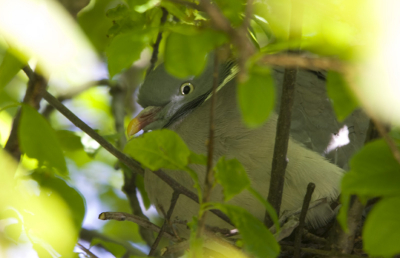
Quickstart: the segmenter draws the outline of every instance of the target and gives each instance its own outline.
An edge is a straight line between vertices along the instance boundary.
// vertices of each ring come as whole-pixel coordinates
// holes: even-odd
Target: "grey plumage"
[[[206,142],[208,138],[210,102],[206,99],[211,90],[213,65],[208,66],[203,74],[198,77],[183,79],[177,79],[165,72],[162,64],[147,77],[139,92],[138,101],[143,107],[150,110],[149,106],[162,106],[163,108],[155,114],[153,118],[140,126],[147,130],[151,130],[165,127],[176,131],[194,152],[206,154]],[[236,93],[235,80],[231,80],[217,93],[217,103],[215,111],[215,150],[214,163],[221,155],[230,158],[236,158],[244,165],[253,185],[266,199],[268,192],[271,166],[276,127],[277,116],[274,112],[262,127],[252,130],[243,125],[236,101]],[[314,182],[316,186],[312,200],[326,199],[327,203],[337,198],[339,191],[339,185],[343,170],[329,162],[319,154],[306,148],[294,139],[290,139],[288,154],[289,162],[287,168],[281,211],[300,209],[308,182]],[[164,210],[168,209],[172,192],[170,187],[147,170],[145,176],[145,186],[151,201],[159,209],[161,205]],[[244,207],[259,219],[263,219],[265,211],[256,199],[250,194],[245,191],[232,199],[230,203]],[[181,195],[171,218],[190,221],[192,216],[198,213],[198,205],[186,197]],[[309,213],[307,220],[314,228],[323,224],[334,215],[327,204],[319,207]],[[181,171],[165,171],[184,186],[191,188],[193,183],[190,177]],[[221,227],[229,227],[229,225],[211,213],[207,220],[208,224]],[[186,82],[191,82],[194,87],[193,92],[187,95],[181,95],[180,86]],[[213,191],[211,199],[215,201],[223,201],[222,188],[218,187]],[[205,167],[197,165],[191,167],[198,173],[201,183],[204,182]],[[220,70],[221,82],[229,74],[226,66],[222,66]],[[280,71],[276,69],[273,73],[277,84],[281,83]]]

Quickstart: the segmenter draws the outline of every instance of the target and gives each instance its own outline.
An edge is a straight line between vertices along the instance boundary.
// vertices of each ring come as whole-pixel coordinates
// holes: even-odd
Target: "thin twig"
[[[305,225],[305,220],[306,216],[309,206],[311,200],[312,194],[315,188],[315,184],[313,183],[309,183],[307,187],[306,195],[305,195],[299,220],[299,224],[295,238],[294,247],[294,257],[296,258],[300,258],[300,250],[301,240],[303,232],[303,229]]]
[[[89,255],[90,258],[99,258],[94,254],[90,251],[90,250],[86,248],[82,245],[79,243],[77,243],[77,247],[78,245],[80,249],[84,251],[87,255]]]
[[[38,110],[40,107],[40,102],[42,98],[43,93],[46,89],[47,85],[46,79],[42,76],[32,71],[32,70],[29,66],[25,66],[23,69],[29,77],[29,80],[24,98],[22,103],[26,104]],[[20,160],[21,152],[19,144],[18,133],[19,124],[21,116],[21,107],[17,113],[13,121],[11,130],[10,135],[5,146],[5,150],[11,155],[12,155],[14,159],[18,161]]]
[[[211,101],[210,109],[209,132],[208,144],[207,167],[204,185],[204,190],[202,203],[207,203],[210,199],[211,194],[214,183],[213,156],[214,158],[214,142],[215,120],[214,122],[217,89],[218,85],[219,65],[219,61],[218,50],[214,55],[213,83]],[[197,237],[200,237],[202,234],[205,222],[207,211],[204,211],[201,216],[199,220],[199,227],[197,233]]]
[[[174,190],[172,197],[169,209],[165,217],[165,220],[163,225],[160,230],[156,239],[151,247],[151,249],[148,256],[153,256],[155,252],[160,240],[164,233],[168,225],[174,209],[180,194],[179,192],[175,191]]]
[[[146,72],[146,76],[153,70],[155,66],[158,59],[159,47],[160,43],[162,39],[162,35],[163,31],[160,30],[158,33],[156,41],[153,46],[153,50],[150,62],[150,66],[149,66],[147,71]],[[163,7],[161,8],[162,12],[162,16],[160,20],[160,27],[162,27],[165,23],[167,19],[168,13],[168,11]]]
[[[111,88],[111,82],[107,79],[104,79],[96,81],[90,82],[82,86],[78,87],[74,87],[69,91],[68,92],[58,96],[57,98],[60,102],[64,102],[65,100],[69,100],[94,86],[110,86]],[[52,105],[48,105],[43,109],[42,114],[47,119],[54,110],[54,108]]]
[[[145,254],[131,245],[128,241],[118,240],[112,238],[96,231],[94,230],[90,230],[83,228],[82,228],[79,235],[80,239],[84,240],[90,243],[91,243],[94,238],[97,238],[104,241],[116,244],[121,246],[131,255],[140,256],[144,256]]]
[[[149,221],[138,216],[134,215],[124,212],[103,212],[97,217],[101,220],[109,220],[126,221],[130,221],[135,223],[142,227],[146,228],[154,232],[159,233],[161,228],[154,224]],[[164,232],[164,236],[171,240],[175,242],[177,241],[177,238],[173,235],[167,232]]]
[[[277,124],[276,135],[272,165],[268,199],[268,201],[274,208],[279,216],[280,212],[280,208],[283,194],[283,189],[285,177],[285,173],[287,164],[287,154],[290,130],[292,109],[294,101],[294,96],[297,72],[297,68],[287,68],[285,70],[282,90],[281,105]],[[292,9],[289,39],[292,40],[297,39],[301,37],[302,15],[302,3],[296,0],[292,0]],[[271,226],[272,222],[268,212],[266,212],[264,222],[266,226]]]

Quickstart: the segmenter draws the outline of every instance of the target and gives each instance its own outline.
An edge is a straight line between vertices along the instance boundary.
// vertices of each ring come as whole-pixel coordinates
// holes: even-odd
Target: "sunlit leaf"
[[[399,218],[400,208],[400,196],[390,198],[384,198],[378,202],[368,215],[365,224],[363,231],[363,248],[372,256],[394,257],[393,256],[400,253],[400,245],[397,243],[400,238],[400,222]]]
[[[68,173],[64,156],[54,131],[45,119],[33,108],[27,105],[22,105],[22,113],[19,126],[19,137],[21,149],[31,158],[35,158],[39,161],[39,165],[45,165],[55,169],[62,176],[67,176]]]
[[[50,177],[46,175],[38,173],[34,173],[32,176],[40,185],[42,187],[49,189],[49,195],[53,193],[53,192],[57,192],[60,197],[64,199],[65,203],[69,206],[69,209],[65,211],[65,214],[70,216],[73,220],[77,231],[80,231],[85,214],[86,206],[85,202],[81,194],[74,188],[68,185],[63,179],[55,177]]]
[[[342,191],[348,194],[356,194],[369,197],[380,196],[385,196],[400,195],[400,166],[395,160],[391,151],[387,145],[383,140],[377,140],[366,145],[360,152],[355,155],[350,162],[351,171],[346,174],[345,175],[342,181]]]
[[[246,209],[232,205],[216,203],[212,203],[213,208],[217,208],[226,214],[237,228],[239,231],[243,241],[245,250],[257,257],[277,257],[280,251],[280,248],[274,237],[270,231],[264,226],[262,222],[249,213]]]
[[[274,83],[271,75],[269,69],[255,66],[252,69],[249,74],[249,78],[244,82],[240,83],[238,86],[237,97],[243,119],[246,125],[252,128],[260,126],[265,122],[273,110],[274,106],[275,94]]]
[[[94,79],[98,73],[99,60],[83,33],[64,8],[56,1],[0,0],[0,33],[5,40],[27,59],[34,58],[37,62],[37,66],[44,75],[51,75],[52,80],[65,83],[72,85],[81,85]]]
[[[23,62],[9,51],[7,51],[0,65],[0,93],[3,89],[19,71],[23,68],[24,64]]]
[[[236,159],[226,160],[225,157],[221,157],[218,161],[215,167],[215,178],[219,184],[223,185],[224,196],[224,200],[227,201],[233,197],[241,192],[250,185],[250,181],[248,177],[245,169],[241,163]]]
[[[206,65],[207,61],[206,57],[209,52],[226,41],[225,35],[212,30],[198,31],[195,35],[187,35],[176,33],[171,33],[166,40],[165,53],[165,67],[168,72],[177,77],[182,78],[193,75],[200,75]]]
[[[351,92],[345,80],[341,74],[337,72],[329,71],[327,75],[327,91],[328,95],[332,100],[333,107],[336,115],[339,121],[342,121],[349,115],[354,111],[354,109],[358,107],[358,104],[355,98]]]
[[[135,138],[128,142],[124,150],[129,155],[138,161],[143,165],[154,171],[161,168],[174,169],[182,169],[188,164],[188,160],[190,155],[190,151],[178,134],[170,130],[165,129],[161,130],[157,130],[147,133],[142,136]]]
[[[191,153],[189,159],[189,163],[194,164],[206,165],[207,163],[207,157],[205,155],[194,153],[196,152],[191,151]]]

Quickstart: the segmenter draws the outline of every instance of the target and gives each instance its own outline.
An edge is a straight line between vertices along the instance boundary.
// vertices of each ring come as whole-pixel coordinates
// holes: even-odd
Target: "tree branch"
[[[146,72],[146,76],[153,70],[155,66],[158,59],[159,47],[160,43],[162,39],[162,31],[159,31],[157,37],[155,44],[153,46],[153,50],[152,55],[150,61],[150,66],[149,66],[147,71]],[[160,27],[164,25],[167,19],[168,13],[168,11],[163,7],[161,8],[162,12],[162,16],[160,22]]]
[[[99,258],[94,254],[90,251],[90,250],[86,248],[82,245],[79,243],[77,243],[77,246],[82,250],[88,255],[89,255],[90,258]]]
[[[28,83],[26,92],[22,103],[26,104],[38,110],[40,107],[40,102],[42,98],[43,93],[46,89],[47,85],[46,79],[42,76],[32,71],[28,65],[23,68],[27,74],[29,78],[29,82]],[[21,107],[15,117],[12,124],[12,128],[9,137],[5,146],[5,150],[11,155],[13,156],[15,160],[20,161],[21,152],[19,144],[18,134],[18,130],[21,114]]]
[[[174,191],[172,197],[169,209],[165,217],[165,220],[163,225],[160,230],[156,239],[151,247],[151,249],[149,253],[149,256],[153,256],[155,252],[160,240],[164,233],[166,229],[169,224],[170,220],[171,217],[176,204],[180,194],[179,192]]]
[[[305,225],[305,220],[306,216],[309,206],[313,192],[315,188],[315,184],[313,183],[309,183],[307,187],[306,195],[305,195],[299,220],[299,224],[295,238],[294,249],[294,257],[296,258],[300,258],[300,248],[303,231],[303,229]]]
[[[129,254],[139,256],[144,256],[145,254],[139,250],[135,248],[128,242],[116,240],[102,234],[94,230],[90,230],[83,228],[82,228],[80,232],[79,238],[88,242],[91,243],[94,238],[97,238],[102,240],[120,245],[125,248],[125,249]]]
[[[159,233],[161,229],[156,225],[147,220],[135,215],[130,214],[125,212],[103,212],[97,217],[101,220],[111,220],[124,221],[128,221],[136,223],[138,225],[154,232]],[[171,240],[175,242],[179,240],[173,235],[167,232],[164,232],[164,236]]]
[[[61,103],[53,96],[46,91],[43,96],[46,101],[52,105],[61,113],[75,125],[91,137],[96,141],[104,148],[117,158],[122,162],[135,173],[139,174],[143,176],[144,175],[144,171],[139,162],[132,159],[117,149],[86,124]],[[199,204],[198,196],[194,193],[185,187],[181,185],[175,180],[161,170],[152,172],[155,174],[170,186],[174,190],[186,196]],[[218,210],[210,210],[215,214],[222,219],[229,223],[231,223],[227,216]]]
[[[202,203],[207,203],[210,199],[211,194],[214,183],[213,157],[214,155],[214,137],[215,123],[214,119],[215,111],[217,89],[218,85],[219,65],[219,61],[218,50],[214,55],[213,85],[212,90],[210,110],[209,131],[209,135],[207,147],[208,147],[207,164],[205,180],[204,185],[204,191]],[[197,237],[200,237],[202,234],[205,222],[207,211],[204,211],[199,219],[199,228],[197,232]]]
[[[294,101],[294,96],[297,72],[297,68],[287,68],[285,70],[282,90],[281,105],[277,124],[276,135],[272,165],[268,200],[274,208],[279,216],[281,203],[282,199],[285,176],[285,172],[288,161],[287,158],[287,154],[290,130],[292,109]],[[291,19],[289,40],[301,38],[302,10],[302,3],[296,0],[292,0],[292,10]],[[264,222],[266,226],[272,225],[272,221],[267,211],[266,211]]]

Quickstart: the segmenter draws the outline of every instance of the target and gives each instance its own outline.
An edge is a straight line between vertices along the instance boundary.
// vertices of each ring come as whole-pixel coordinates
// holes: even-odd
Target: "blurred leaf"
[[[134,7],[134,10],[140,13],[143,13],[154,7],[158,6],[161,0],[148,0],[147,2],[141,5],[138,5]]]
[[[109,28],[113,25],[112,21],[106,17],[106,10],[116,3],[121,2],[117,0],[96,0],[91,8],[84,8],[78,15],[78,20],[79,24],[91,42],[95,47],[99,53],[103,52],[110,41],[110,38],[107,37],[107,32]]]
[[[74,132],[66,130],[58,130],[57,132],[56,130],[56,135],[61,145],[62,149],[66,150],[67,151],[74,151],[78,150],[83,149],[83,145],[81,142],[81,137],[75,134]]]
[[[15,242],[13,243],[18,243],[21,235],[23,231],[23,223],[21,220],[22,216],[17,210],[10,207],[9,207],[4,210],[0,210],[0,219],[2,226],[4,234],[6,237],[11,239]]]
[[[179,136],[178,134],[170,130],[163,129],[146,133],[141,136],[134,138],[128,142],[123,152],[125,152],[146,167],[154,171],[161,168],[174,169],[182,169],[188,164],[188,160],[190,155],[190,151],[184,142]]]
[[[93,238],[90,244],[92,246],[94,246],[99,245],[103,247],[111,253],[116,257],[123,257],[126,251],[124,247],[123,246],[112,242],[108,242],[98,238]]]
[[[185,11],[186,10],[188,10],[185,7],[179,4],[176,4],[172,2],[166,1],[161,1],[160,5],[165,8],[171,14],[183,21],[189,21],[189,18]]]
[[[106,52],[108,60],[108,67],[109,73],[111,78],[116,74],[120,73],[123,69],[126,69],[132,66],[133,62],[139,59],[141,53],[146,46],[146,38],[145,31],[132,31],[127,33],[117,35],[113,40],[110,45],[107,49]]]
[[[206,65],[207,61],[206,57],[209,52],[218,46],[226,42],[227,38],[224,34],[211,30],[206,30],[200,31],[193,35],[185,35],[173,32],[166,38],[165,55],[165,67],[168,72],[173,75],[180,78],[184,78],[188,76],[197,75],[201,74]]]
[[[261,126],[267,119],[273,110],[275,97],[274,83],[269,69],[257,66],[255,65],[249,73],[249,77],[246,81],[239,84],[237,94],[238,101],[244,122],[248,127],[253,128]]]
[[[246,188],[250,186],[250,181],[248,177],[245,169],[240,162],[236,159],[226,160],[225,157],[221,157],[218,161],[215,167],[215,178],[217,182],[223,186],[224,197],[224,201],[227,201],[244,190]]]
[[[116,20],[122,19],[129,15],[129,10],[127,6],[123,4],[119,4],[115,7],[107,10],[106,15],[109,19]]]
[[[39,161],[39,165],[45,165],[51,168],[55,168],[57,173],[64,177],[68,176],[68,173],[65,159],[55,133],[54,131],[45,119],[33,108],[27,105],[22,105],[22,112],[20,122],[18,129],[20,145],[22,150],[31,158],[35,158]]]
[[[265,227],[261,221],[256,218],[246,210],[243,208],[231,205],[225,204],[216,203],[212,203],[213,208],[219,209],[227,215],[240,232],[244,245],[245,250],[257,257],[277,257],[280,251],[280,248],[274,237],[270,231]]]
[[[144,207],[147,209],[149,209],[151,205],[151,203],[147,193],[145,190],[144,182],[144,178],[141,176],[136,176],[136,184],[137,188],[139,191],[143,201]]]
[[[278,216],[275,209],[273,207],[260,193],[250,186],[247,189],[258,201],[262,203],[265,208],[268,212],[278,232],[280,230],[280,226],[278,218]]]
[[[242,23],[241,14],[243,14],[246,5],[246,1],[242,0],[234,0],[236,1],[228,0],[216,0],[215,2],[221,10],[225,17],[227,17],[230,21],[234,27],[238,26]]]
[[[363,230],[363,245],[366,252],[372,256],[392,257],[400,253],[400,247],[399,243],[400,235],[400,222],[399,218],[400,210],[400,196],[390,198],[384,198],[378,202],[368,215]]]
[[[58,194],[65,202],[69,206],[69,210],[64,211],[65,214],[70,216],[73,220],[77,231],[80,231],[85,214],[86,209],[86,205],[84,200],[81,194],[74,188],[68,185],[63,179],[55,177],[48,176],[42,173],[34,173],[31,178],[35,179],[40,185],[40,186],[51,190],[49,194],[50,196],[53,192],[57,192]]]
[[[0,93],[3,89],[19,71],[23,68],[24,64],[23,62],[22,62],[14,55],[9,51],[7,51],[0,65]]]
[[[345,174],[343,179],[341,188],[344,193],[349,194],[355,194],[368,197],[400,195],[400,166],[394,158],[393,155],[384,140],[377,140],[364,146],[362,150],[355,155],[350,162],[351,171]]]
[[[332,71],[328,71],[327,78],[327,90],[328,96],[332,99],[333,103],[333,107],[336,115],[339,121],[342,121],[349,115],[354,111],[354,109],[358,107],[358,104],[350,89],[342,75],[340,73]]]
[[[194,164],[207,165],[207,157],[205,155],[194,153],[196,152],[191,151],[189,158],[189,163]]]

